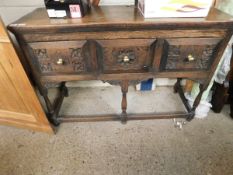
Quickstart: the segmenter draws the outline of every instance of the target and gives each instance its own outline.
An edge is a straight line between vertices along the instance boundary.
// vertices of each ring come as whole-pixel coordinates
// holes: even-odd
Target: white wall
[[[38,7],[43,7],[44,5],[44,0],[0,0],[0,14],[3,19],[3,22],[4,20],[5,24],[8,24],[12,22],[26,14]],[[134,4],[134,0],[101,0],[100,4],[103,5],[119,5],[119,4],[123,5],[127,5]]]
[[[233,7],[233,0],[219,0],[218,7],[219,9],[223,11],[232,15],[233,15],[233,9],[232,11]]]

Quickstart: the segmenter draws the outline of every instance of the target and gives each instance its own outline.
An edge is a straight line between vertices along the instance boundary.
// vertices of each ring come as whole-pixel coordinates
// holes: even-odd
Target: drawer
[[[157,40],[153,39],[119,39],[115,40],[98,40],[97,42],[100,44],[102,52],[101,53],[101,58],[103,66],[102,67],[104,72],[106,73],[117,72],[117,71],[122,72],[144,72],[148,71],[150,66],[151,66],[152,56],[152,49],[151,49],[153,44]]]
[[[218,50],[218,45],[221,41],[223,39],[217,38],[182,38],[178,39],[167,39],[165,42],[164,51],[163,55],[161,59],[161,63],[160,70],[167,71],[204,71],[209,69],[209,68],[212,64],[214,60],[216,51]]]
[[[86,64],[82,52],[85,41],[60,41],[56,42],[45,42],[29,43],[29,47],[31,48],[31,54],[33,55],[32,60],[33,58],[33,64],[38,68],[41,73],[48,73],[46,74],[53,73],[81,73],[86,71]]]

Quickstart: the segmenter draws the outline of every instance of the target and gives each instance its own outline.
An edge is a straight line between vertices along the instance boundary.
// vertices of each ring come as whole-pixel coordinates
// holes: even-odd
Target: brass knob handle
[[[63,65],[63,63],[64,63],[62,58],[59,58],[57,62],[58,65]]]
[[[193,55],[189,54],[187,58],[188,58],[188,61],[192,62],[190,61],[195,61],[195,57],[194,59]]]
[[[124,63],[128,63],[130,60],[131,59],[127,56],[124,56],[123,61]]]

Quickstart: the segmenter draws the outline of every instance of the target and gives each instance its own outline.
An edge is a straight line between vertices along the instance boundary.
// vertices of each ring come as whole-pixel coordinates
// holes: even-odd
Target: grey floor
[[[124,125],[118,122],[80,123],[72,123],[62,124],[59,128],[56,135],[50,136],[46,134],[0,126],[0,175],[113,175],[211,175],[233,175],[233,121],[229,116],[229,107],[227,106],[221,114],[215,114],[211,112],[207,118],[202,120],[196,119],[184,126],[182,130],[175,128],[172,120],[131,121]],[[119,96],[120,89],[116,87],[107,87],[103,88],[86,88],[70,89],[71,96],[66,99],[61,112],[70,114],[75,111],[81,114],[94,113],[103,113],[120,112],[120,94]],[[131,87],[129,95],[129,111],[144,112],[144,111],[161,112],[168,110],[183,110],[180,100],[172,92],[171,88],[159,88],[154,92],[135,92]]]

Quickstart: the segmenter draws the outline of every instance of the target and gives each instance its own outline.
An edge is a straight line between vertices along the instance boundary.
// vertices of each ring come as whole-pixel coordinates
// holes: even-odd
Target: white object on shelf
[[[210,8],[213,4],[213,0],[164,0],[160,1],[156,0],[139,0],[138,3],[138,7],[141,12],[145,18],[151,18],[158,17],[156,18],[169,17],[206,17],[208,14]]]

